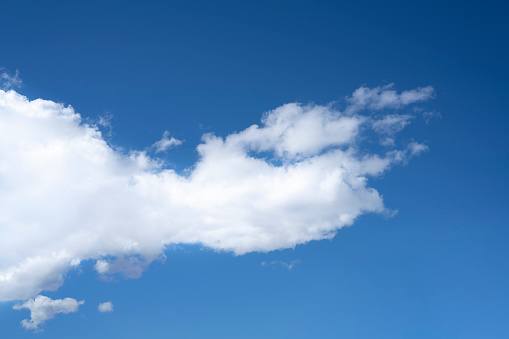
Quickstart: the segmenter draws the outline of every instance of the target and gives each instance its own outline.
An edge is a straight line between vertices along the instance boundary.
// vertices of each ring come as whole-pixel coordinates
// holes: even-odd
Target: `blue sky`
[[[0,196],[0,276],[36,257],[42,259],[17,280],[0,285],[0,337],[94,338],[506,338],[509,297],[507,171],[508,166],[507,5],[501,2],[387,2],[361,1],[350,3],[297,1],[289,2],[110,1],[66,2],[7,1],[0,12],[0,73],[13,78],[17,69],[23,85],[10,87],[30,100],[46,99],[46,105],[27,104],[20,95],[2,96],[0,115]],[[335,191],[341,204],[328,205],[313,188],[294,191],[300,180],[269,194],[256,172],[283,183],[289,176],[271,170],[278,166],[287,166],[306,178],[335,170],[312,160],[335,150],[355,149],[341,165],[357,160],[363,169],[365,157],[377,154],[389,163],[376,165],[374,176],[356,168],[346,171],[354,178],[367,177],[367,183],[347,182],[351,190]],[[28,309],[13,310],[39,294],[57,301],[68,297],[85,304],[58,304],[68,312],[40,322],[38,334],[19,323],[31,317]],[[264,113],[275,119],[284,116],[308,118],[293,140],[289,134],[270,140],[271,126],[260,122]],[[64,140],[62,153],[39,152],[32,158],[18,156],[8,148],[43,143]],[[307,228],[305,220],[324,226],[335,213],[354,215],[353,225],[335,220],[330,230],[338,232],[330,239],[318,240],[326,231]],[[83,119],[74,125],[63,120],[35,121],[31,112],[74,116],[56,102],[71,106]],[[155,144],[165,133],[182,142],[158,153]],[[326,134],[350,107],[359,129],[348,129],[345,121]],[[190,203],[181,208],[163,204],[167,190]],[[353,94],[359,88],[372,89],[369,104],[361,107]],[[89,167],[79,159],[105,154],[106,167]],[[201,138],[208,133],[233,140],[223,148]],[[131,177],[124,194],[115,183],[126,171]],[[86,145],[65,151],[65,141],[75,137]],[[113,312],[98,312],[98,304],[112,301]],[[199,179],[181,187],[178,181],[192,173]],[[381,95],[395,92],[396,97],[382,106]],[[164,261],[154,239],[164,239]],[[242,131],[254,124],[261,126],[252,136]],[[326,121],[317,133],[308,122]],[[125,247],[109,247],[119,235]],[[19,121],[10,117],[13,111],[27,116]],[[425,145],[427,150],[414,155],[415,145]],[[245,166],[234,167],[240,149],[239,161],[249,160]],[[382,138],[394,140],[394,145],[380,145]],[[312,164],[301,174],[299,162]],[[390,127],[384,117],[399,117]],[[158,164],[143,166],[144,156]],[[102,274],[98,260],[108,266]],[[48,290],[56,280],[62,286]],[[220,184],[232,180],[234,188]],[[93,131],[103,132],[86,140]],[[368,195],[374,188],[381,196]],[[277,195],[282,205],[271,201]]]

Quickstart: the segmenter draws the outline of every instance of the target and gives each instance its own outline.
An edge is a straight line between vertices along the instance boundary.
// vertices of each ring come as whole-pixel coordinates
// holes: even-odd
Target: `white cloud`
[[[169,136],[169,132],[165,131],[162,138],[151,146],[156,149],[155,150],[156,153],[167,151],[169,149],[182,144],[182,141],[174,138],[175,137],[168,138]]]
[[[108,145],[95,125],[85,124],[72,107],[41,99],[31,101],[12,90],[7,92],[0,90],[0,218],[0,300],[24,300],[35,296],[44,290],[54,290],[61,286],[65,272],[83,260],[96,260],[95,269],[100,275],[119,274],[129,278],[139,277],[149,264],[160,257],[166,246],[181,244],[201,244],[212,249],[231,251],[238,254],[254,251],[264,252],[292,247],[309,241],[332,238],[340,227],[351,225],[359,215],[371,212],[387,213],[381,195],[368,184],[368,178],[378,175],[424,150],[425,146],[415,143],[402,149],[374,155],[358,147],[358,141],[366,137],[361,131],[371,128],[386,118],[359,114],[351,105],[358,105],[357,100],[341,112],[328,106],[287,104],[265,114],[261,123],[223,138],[207,134],[197,148],[200,158],[186,177],[162,167],[162,163],[141,151],[124,154]],[[393,107],[401,107],[431,95],[433,89],[425,88],[392,95]],[[366,105],[387,106],[390,100],[377,98],[389,89],[364,89],[360,92],[374,92]]]
[[[347,145],[352,142],[357,135],[359,127],[366,119],[361,116],[345,116],[329,107],[314,105],[303,106],[296,103],[290,103],[282,106],[265,114],[262,120],[263,126],[254,125],[240,132],[229,135],[224,142],[224,146],[233,152],[258,151],[274,151],[278,157],[291,158],[299,158],[313,156],[319,153],[326,148]],[[212,136],[207,140],[214,140]],[[202,148],[209,145],[201,145]]]
[[[95,270],[100,274],[106,274],[109,270],[110,265],[109,264],[107,261],[103,260],[97,260],[95,265],[94,266]]]
[[[112,302],[108,301],[109,302],[100,303],[98,306],[98,311],[102,313],[108,312],[112,312],[113,310],[113,306]]]
[[[44,322],[53,318],[60,313],[64,314],[77,312],[80,305],[84,304],[84,301],[78,301],[71,298],[59,299],[53,300],[45,296],[39,295],[34,299],[30,299],[20,304],[13,306],[14,310],[29,309],[30,311],[30,320],[26,319],[22,320],[21,323],[24,328],[36,331],[40,331],[39,325],[43,324]]]

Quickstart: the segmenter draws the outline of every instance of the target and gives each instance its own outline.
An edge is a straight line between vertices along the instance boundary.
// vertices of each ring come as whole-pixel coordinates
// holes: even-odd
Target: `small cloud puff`
[[[164,131],[163,135],[162,139],[161,139],[152,145],[152,148],[155,148],[155,152],[158,153],[167,151],[169,149],[182,144],[182,141],[177,139],[173,137],[169,138],[169,131]]]
[[[14,305],[12,309],[19,310],[26,308],[30,310],[30,320],[25,319],[21,321],[22,326],[26,329],[37,331],[42,331],[39,326],[44,323],[44,322],[53,318],[60,313],[64,314],[77,312],[80,305],[84,304],[84,301],[78,301],[72,298],[59,299],[53,300],[45,296],[39,295],[34,299],[30,299],[23,303]]]
[[[98,311],[102,313],[108,312],[112,312],[113,310],[113,305],[111,301],[107,301],[109,302],[100,303],[98,306]]]
[[[97,260],[96,264],[94,265],[94,269],[100,274],[106,274],[108,271],[110,266],[108,262],[104,260]]]

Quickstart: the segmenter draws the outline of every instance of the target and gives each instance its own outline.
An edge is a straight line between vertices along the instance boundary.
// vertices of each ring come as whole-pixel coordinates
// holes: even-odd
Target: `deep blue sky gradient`
[[[0,338],[87,338],[509,338],[509,255],[508,104],[508,3],[503,1],[427,1],[423,2],[229,1],[97,1],[75,2],[39,1],[3,1],[0,8],[0,65],[11,71],[18,69],[25,85],[19,91],[32,99],[40,97],[70,104],[85,117],[113,114],[111,143],[126,149],[142,149],[157,141],[165,130],[186,143],[163,156],[170,166],[182,171],[196,160],[195,148],[204,132],[226,135],[259,122],[262,113],[289,101],[344,104],[345,97],[362,84],[373,87],[394,82],[399,91],[433,84],[437,97],[424,106],[442,115],[426,124],[419,115],[401,136],[428,144],[430,151],[370,182],[383,194],[387,207],[400,210],[392,219],[377,215],[364,215],[351,227],[340,230],[334,240],[315,242],[267,254],[253,253],[237,257],[192,246],[168,250],[166,264],[155,263],[140,279],[109,282],[98,280],[90,263],[83,264],[82,273],[70,272],[63,288],[45,295],[55,298],[70,297],[87,300],[77,314],[61,315],[43,325],[46,331],[35,335],[18,324],[29,312],[11,310],[12,303],[0,303]],[[98,314],[96,304],[109,299],[116,305],[113,314]],[[291,271],[277,265],[262,267],[261,262],[301,260]]]

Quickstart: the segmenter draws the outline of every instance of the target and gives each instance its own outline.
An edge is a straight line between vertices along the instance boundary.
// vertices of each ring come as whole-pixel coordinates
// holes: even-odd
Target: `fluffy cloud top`
[[[44,290],[55,290],[62,284],[64,273],[83,260],[97,260],[95,268],[100,275],[119,273],[127,277],[136,277],[171,244],[201,244],[212,249],[231,251],[238,254],[287,248],[313,240],[331,238],[343,226],[350,225],[363,213],[385,211],[382,196],[368,185],[368,177],[379,175],[391,167],[426,149],[424,145],[414,143],[400,149],[392,149],[380,155],[358,151],[357,139],[388,130],[396,132],[407,124],[408,119],[362,114],[363,110],[396,109],[431,97],[434,89],[426,87],[400,93],[386,87],[371,89],[361,87],[348,99],[349,105],[342,113],[328,106],[287,104],[265,114],[261,123],[223,138],[208,134],[197,148],[200,158],[186,177],[163,167],[160,160],[152,158],[143,151],[135,151],[125,154],[114,149],[104,140],[97,126],[84,123],[81,117],[72,107],[41,99],[31,101],[14,91],[0,92],[0,300],[29,299]],[[159,149],[177,143],[165,135]]]
[[[108,312],[112,312],[113,310],[113,306],[112,302],[108,301],[109,302],[100,303],[98,306],[98,311],[102,313]]]
[[[26,309],[30,309],[30,320],[25,319],[20,322],[24,328],[36,331],[40,330],[39,325],[43,324],[44,322],[53,318],[60,313],[66,314],[67,313],[73,313],[77,311],[80,305],[84,304],[84,301],[79,301],[69,298],[53,300],[45,296],[39,295],[35,299],[31,299],[21,304],[17,304],[13,308],[17,310]]]

